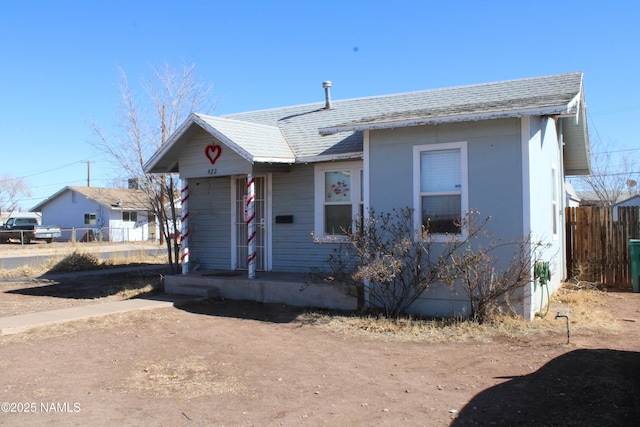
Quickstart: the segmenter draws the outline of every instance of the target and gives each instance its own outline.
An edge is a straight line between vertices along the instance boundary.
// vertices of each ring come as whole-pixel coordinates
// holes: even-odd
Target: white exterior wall
[[[122,215],[123,211],[114,209],[110,211],[109,228],[109,240],[115,242],[138,241],[148,240],[149,234],[148,213],[143,211],[135,211],[137,216],[137,221],[122,221]]]
[[[524,218],[523,225],[524,235],[530,234],[532,242],[539,241],[550,246],[542,252],[539,261],[546,261],[550,262],[551,279],[548,285],[550,295],[560,287],[565,276],[564,211],[565,204],[563,178],[564,173],[560,140],[558,134],[557,123],[554,119],[546,118],[533,117],[522,119],[523,151],[523,162],[528,170],[523,172],[524,211],[529,213]],[[527,291],[523,314],[526,319],[532,319],[541,308],[546,309],[548,299],[546,291],[533,283]],[[557,204],[554,212],[552,201],[554,187]],[[555,182],[552,181],[553,171],[555,169]],[[554,217],[556,222],[556,228],[554,232]]]

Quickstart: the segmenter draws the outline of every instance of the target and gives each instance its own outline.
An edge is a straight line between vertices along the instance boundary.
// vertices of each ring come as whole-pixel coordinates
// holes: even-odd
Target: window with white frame
[[[97,222],[97,218],[95,213],[85,213],[84,216],[84,224],[90,225],[98,223]]]
[[[136,222],[137,220],[137,212],[133,212],[123,211],[122,214],[122,221],[125,222]]]
[[[428,229],[432,235],[439,236],[461,234],[465,232],[460,226],[460,220],[468,208],[467,161],[466,142],[423,145],[414,147],[414,165],[415,211],[420,214],[416,219],[416,228],[423,226]]]
[[[315,235],[317,239],[329,238],[333,239],[337,236],[343,236],[353,228],[355,218],[363,215],[363,184],[362,180],[363,174],[362,162],[345,162],[326,165],[317,165],[315,169]]]
[[[551,183],[552,189],[551,188],[552,219],[552,233],[555,239],[558,235],[558,201],[557,178],[557,171],[555,165],[552,165],[551,170]]]

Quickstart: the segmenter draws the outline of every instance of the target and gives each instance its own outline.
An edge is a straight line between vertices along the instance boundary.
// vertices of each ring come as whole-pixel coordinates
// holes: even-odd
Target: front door
[[[248,234],[248,228],[244,212],[247,194],[247,177],[241,177],[236,179],[235,214],[235,248],[236,268],[240,270],[248,270],[248,244],[247,240]],[[266,262],[266,237],[267,233],[266,226],[266,197],[267,193],[265,176],[255,176],[255,213],[256,217],[255,221],[256,241],[256,269],[260,271],[264,271]]]

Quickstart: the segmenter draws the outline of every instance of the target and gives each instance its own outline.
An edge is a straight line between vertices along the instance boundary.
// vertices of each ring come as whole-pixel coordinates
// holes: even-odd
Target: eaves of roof
[[[149,173],[176,172],[178,154],[188,140],[191,133],[197,128],[201,128],[246,160],[251,163],[273,163],[290,164],[295,162],[295,156],[280,128],[251,122],[245,122],[224,118],[192,113],[189,117],[168,140],[144,165],[144,170]],[[171,163],[166,163],[168,158]]]

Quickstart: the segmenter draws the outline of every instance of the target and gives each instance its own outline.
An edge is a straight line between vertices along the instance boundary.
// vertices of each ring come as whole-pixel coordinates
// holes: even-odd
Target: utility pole
[[[93,162],[89,161],[83,161],[83,163],[87,163],[87,187],[90,187],[90,164]]]

